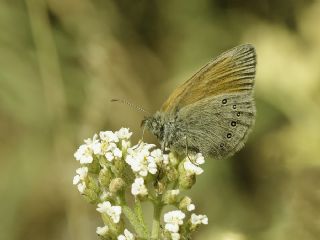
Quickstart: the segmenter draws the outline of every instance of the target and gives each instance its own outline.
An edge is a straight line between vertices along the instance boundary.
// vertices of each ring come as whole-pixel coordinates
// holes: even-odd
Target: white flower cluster
[[[148,194],[147,188],[144,184],[144,179],[148,174],[155,175],[158,170],[158,166],[162,164],[166,165],[169,161],[168,159],[168,155],[162,153],[161,149],[152,149],[156,146],[153,144],[147,144],[142,142],[137,145],[127,149],[127,155],[125,160],[127,164],[129,164],[132,170],[136,174],[136,179],[132,185],[131,192],[134,196],[141,195],[139,196],[144,196]]]
[[[165,214],[164,215],[165,229],[168,234],[169,232],[170,239],[173,240],[179,240],[180,238],[180,229],[182,225],[188,228],[191,232],[195,230],[198,226],[202,224],[207,225],[208,223],[208,219],[206,215],[199,215],[192,213],[191,216],[186,211],[190,212],[194,210],[195,209],[195,205],[191,203],[191,199],[188,197],[184,197],[181,201],[179,208],[184,210],[185,211],[177,210],[171,211]],[[185,225],[184,220],[187,216],[190,217],[189,221],[185,221],[186,223]]]
[[[190,189],[195,182],[196,176],[203,173],[203,169],[200,167],[205,161],[201,153],[194,155],[188,156],[184,159],[174,153],[165,154],[153,144],[149,144],[141,142],[132,147],[130,140],[132,133],[126,128],[122,128],[117,132],[107,131],[103,131],[84,141],[74,154],[75,159],[82,165],[76,170],[76,174],[73,179],[73,184],[77,186],[78,190],[90,203],[97,204],[96,209],[102,216],[105,226],[97,227],[96,232],[103,239],[132,240],[144,236],[143,239],[149,239],[148,232],[137,227],[130,214],[130,206],[126,205],[126,196],[127,191],[131,190],[131,194],[139,201],[158,201],[162,206],[171,205],[177,206],[179,210],[175,210],[164,214],[164,219],[165,227],[162,231],[168,239],[177,240],[185,237],[181,235],[187,232],[192,233],[200,224],[208,224],[208,219],[206,215],[197,215],[191,212],[195,210],[195,206],[189,197],[185,196],[180,196],[180,189]],[[136,236],[124,227],[126,223],[123,218],[122,213],[126,217],[134,228]],[[138,224],[143,224],[143,220]]]
[[[116,177],[110,171],[110,167],[114,162],[116,160],[122,160],[123,154],[130,145],[130,138],[132,134],[128,128],[121,128],[120,130],[115,132],[109,131],[102,131],[98,134],[95,134],[92,139],[86,139],[82,145],[77,150],[74,155],[75,159],[80,162],[82,166],[76,170],[76,174],[73,179],[73,184],[76,185],[80,193],[87,195],[95,201],[103,201],[97,204],[97,211],[107,216],[113,224],[119,224],[121,218],[122,208],[121,206],[112,205],[110,201],[106,200],[111,196],[109,191],[105,188],[99,188],[98,182],[101,181],[97,178],[101,176],[97,173],[107,176],[110,175]],[[106,236],[110,231],[110,226],[106,225],[102,227],[97,227],[96,233],[101,236]],[[125,239],[130,240],[134,239],[133,235],[127,230],[125,230],[124,235],[119,235],[118,239]],[[92,175],[90,171],[94,171],[96,173]]]
[[[75,159],[79,161],[82,164],[88,164],[93,162],[93,155],[103,155],[108,161],[112,161],[113,159],[122,157],[122,151],[118,146],[125,146],[129,145],[128,139],[129,140],[132,134],[128,128],[121,128],[120,130],[115,132],[109,131],[102,131],[98,134],[95,134],[92,139],[86,139],[84,144],[80,146],[74,155]]]
[[[130,165],[133,172],[142,177],[146,177],[148,173],[153,174],[157,173],[157,166],[155,160],[151,155],[150,150],[151,149],[155,147],[155,145],[153,144],[140,143],[140,144],[128,149],[128,154],[126,158],[126,162]]]
[[[191,203],[187,206],[187,210],[191,212],[191,211],[195,210],[195,205]]]
[[[86,188],[86,178],[88,173],[88,169],[87,165],[92,163],[95,157],[104,156],[106,160],[110,162],[114,160],[122,157],[123,148],[126,148],[130,146],[129,140],[132,134],[128,128],[121,128],[120,130],[115,132],[109,131],[102,131],[98,134],[95,134],[92,139],[88,138],[89,139],[84,140],[84,144],[80,145],[80,146],[74,155],[75,159],[80,162],[84,166],[76,170],[77,175],[73,178],[73,184],[77,186],[79,192],[83,194]]]

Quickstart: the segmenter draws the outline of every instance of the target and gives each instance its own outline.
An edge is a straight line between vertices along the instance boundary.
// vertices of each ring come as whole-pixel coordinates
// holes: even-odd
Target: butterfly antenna
[[[144,109],[138,106],[123,99],[111,99],[111,102],[119,102],[123,104],[125,104],[129,106],[134,108],[139,111],[142,112],[147,113],[145,114],[150,115],[150,113]]]

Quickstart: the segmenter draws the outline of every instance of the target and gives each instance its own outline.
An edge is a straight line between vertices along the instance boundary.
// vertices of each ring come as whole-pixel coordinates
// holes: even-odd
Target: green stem
[[[147,229],[145,225],[144,224],[140,222],[139,218],[129,206],[128,206],[123,193],[121,196],[117,198],[118,205],[119,204],[120,204],[122,208],[122,210],[124,214],[129,221],[131,225],[132,225],[138,236],[142,238],[143,239],[149,239],[149,235],[146,229]]]
[[[142,208],[140,200],[137,197],[135,200],[135,205],[134,207],[135,213],[143,229],[145,237],[146,236],[150,236],[149,232],[148,231],[147,227],[144,221],[143,216]]]
[[[147,239],[148,236],[146,236],[144,230],[135,214],[134,213],[128,206],[122,206],[122,209],[124,214],[129,221],[130,223],[133,227],[138,235],[138,236],[142,236],[140,237]]]
[[[159,202],[155,202],[154,205],[154,210],[153,221],[152,228],[151,239],[156,240],[160,239],[159,238],[160,230],[160,220],[162,208],[163,207],[161,203]]]

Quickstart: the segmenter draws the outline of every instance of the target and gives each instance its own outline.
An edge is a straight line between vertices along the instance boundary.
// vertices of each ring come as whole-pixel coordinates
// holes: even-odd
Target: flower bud
[[[100,167],[99,160],[96,156],[93,157],[93,161],[92,163],[87,165],[89,169],[89,172],[96,174],[100,171]]]
[[[207,225],[208,223],[208,217],[205,215],[198,214],[200,215],[198,215],[193,213],[190,218],[190,224],[191,222],[190,231],[192,232],[196,230],[197,230],[198,226],[202,224]]]
[[[99,176],[99,183],[102,184],[100,185],[105,187],[109,186],[111,179],[111,175],[110,171],[106,168],[104,168],[100,171]]]
[[[184,167],[184,162],[181,162],[179,165],[179,178],[178,180],[180,188],[187,189],[189,189],[195,184],[196,180],[196,174],[189,171],[186,171]]]
[[[109,191],[112,193],[116,193],[120,191],[124,190],[124,189],[126,185],[126,184],[122,178],[117,178],[113,179],[110,183],[109,187]]]
[[[184,211],[193,211],[195,208],[194,204],[192,204],[192,202],[191,198],[190,198],[186,196],[182,198],[179,204],[179,209],[183,210]]]
[[[163,202],[166,204],[173,204],[177,202],[179,193],[180,193],[179,189],[175,190],[169,190],[164,194],[163,198]]]
[[[166,175],[169,181],[172,182],[176,181],[177,180],[179,175],[177,170],[174,168],[171,167],[166,170]]]
[[[85,190],[83,195],[86,200],[90,203],[96,203],[99,198],[97,194],[94,190],[88,188],[88,189]]]
[[[156,184],[155,189],[156,193],[160,195],[164,193],[166,186],[166,184],[160,181],[159,180]]]
[[[125,162],[120,159],[116,159],[115,158],[114,163],[111,167],[112,172],[117,176],[122,175],[123,172],[125,167]]]
[[[98,227],[96,228],[96,232],[99,236],[103,237],[106,236],[109,230],[109,227],[106,225],[102,227]]]
[[[126,140],[122,140],[121,142],[121,146],[122,152],[126,152],[129,147],[131,147],[131,142]]]
[[[104,213],[102,213],[101,216],[103,221],[109,228],[108,236],[116,236],[120,234],[120,233],[123,229],[125,225],[123,220],[121,218],[120,221],[118,223],[114,223],[114,221],[112,221],[108,215]],[[116,238],[112,238],[110,239],[114,239]]]
[[[172,166],[176,166],[178,165],[180,161],[179,162],[179,157],[176,153],[170,152],[169,155],[169,161]]]
[[[92,190],[96,193],[99,193],[100,191],[100,189],[97,179],[92,176],[89,175],[87,178],[87,188]]]

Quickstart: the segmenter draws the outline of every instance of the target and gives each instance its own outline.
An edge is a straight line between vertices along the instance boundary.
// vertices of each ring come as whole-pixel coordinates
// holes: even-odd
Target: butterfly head
[[[164,137],[164,128],[165,122],[163,116],[160,112],[158,112],[153,115],[154,116],[144,117],[146,118],[142,121],[141,126],[147,129],[157,137],[160,142],[162,142]]]

